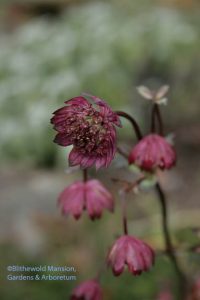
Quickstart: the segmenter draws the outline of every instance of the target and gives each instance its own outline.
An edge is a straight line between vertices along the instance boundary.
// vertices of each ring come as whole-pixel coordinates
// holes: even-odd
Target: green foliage
[[[93,254],[90,255],[91,261],[82,262],[82,267],[77,267],[77,281],[8,281],[6,277],[10,273],[6,271],[8,265],[42,266],[50,264],[51,265],[58,265],[62,266],[66,265],[66,254],[73,258],[74,248],[69,247],[69,241],[68,239],[66,245],[63,244],[67,241],[62,241],[59,248],[53,246],[55,240],[49,243],[49,252],[44,254],[46,256],[31,258],[24,254],[12,244],[1,245],[0,256],[2,263],[2,283],[0,291],[0,296],[2,300],[15,300],[27,298],[32,300],[43,299],[69,299],[69,296],[74,286],[75,286],[80,282],[94,276],[102,263],[102,250],[100,255],[92,263],[92,258]],[[142,276],[134,276],[127,272],[119,277],[115,277],[110,270],[105,270],[101,279],[101,284],[104,291],[104,300],[112,299],[119,300],[125,299],[144,300],[154,300],[164,282],[176,281],[176,277],[172,265],[166,257],[161,257],[157,256],[155,265],[151,271],[142,274]],[[91,244],[93,245],[92,249],[96,254],[99,246],[98,241],[100,236],[96,233],[92,233],[92,228],[90,226],[90,235],[92,234],[92,241],[96,235],[96,240]],[[35,275],[36,273],[21,272],[25,275]],[[55,275],[57,274],[48,272],[46,273],[39,273],[40,275],[45,274]],[[88,251],[91,252],[90,243],[87,246]],[[20,272],[15,272],[11,275],[20,275]],[[84,235],[83,241],[87,241],[87,236]],[[59,274],[57,275],[67,275],[67,273]],[[92,264],[92,271],[88,272],[91,268]],[[105,235],[104,240],[108,237]],[[58,236],[58,232],[56,232],[56,236]],[[14,250],[15,255],[12,254]],[[88,224],[86,224],[85,230]]]

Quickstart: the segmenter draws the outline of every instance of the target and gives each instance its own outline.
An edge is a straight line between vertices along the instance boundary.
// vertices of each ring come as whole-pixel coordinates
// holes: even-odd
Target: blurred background
[[[175,142],[178,155],[178,163],[176,169],[161,175],[161,181],[167,194],[170,213],[170,221],[174,242],[177,247],[191,247],[200,241],[191,229],[200,226],[200,161],[199,157],[200,141],[200,11],[199,0],[161,0],[153,1],[111,0],[107,1],[65,0],[1,0],[0,5],[0,185],[0,251],[1,271],[0,298],[6,300],[31,299],[69,299],[70,290],[79,282],[95,275],[115,237],[121,233],[121,224],[117,188],[110,178],[130,178],[135,175],[125,170],[125,163],[122,158],[117,157],[109,170],[103,170],[97,173],[91,169],[91,176],[101,179],[116,197],[116,211],[113,216],[106,212],[100,221],[91,222],[85,214],[78,223],[70,217],[66,219],[60,215],[57,206],[57,197],[64,187],[82,175],[78,172],[69,172],[66,158],[68,150],[52,143],[55,134],[49,121],[53,111],[62,106],[64,101],[85,91],[105,99],[115,109],[131,112],[140,124],[144,133],[149,131],[150,107],[148,101],[142,100],[135,90],[138,85],[146,85],[155,89],[163,84],[170,84],[169,101],[167,107],[162,107],[165,123],[165,132],[175,134]],[[153,300],[162,287],[169,286],[176,292],[173,270],[167,258],[159,256],[153,271],[137,278],[127,274],[115,279],[110,272],[106,272],[102,279],[105,299],[130,299]],[[131,233],[141,237],[162,251],[163,245],[160,224],[160,212],[154,191],[136,196],[130,194],[129,205],[129,229]],[[34,282],[28,281],[7,281],[6,265],[68,265],[77,267],[77,282],[51,281]],[[186,272],[192,277],[198,273],[200,262],[199,254],[189,255],[182,250],[178,256]],[[130,124],[123,122],[124,128],[119,132],[120,144],[129,151],[135,140]]]

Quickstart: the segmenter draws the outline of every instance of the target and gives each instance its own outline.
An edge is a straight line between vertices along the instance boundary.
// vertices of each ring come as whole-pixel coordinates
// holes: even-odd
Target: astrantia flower
[[[81,181],[77,181],[66,188],[64,190],[59,197],[58,201],[64,215],[72,214],[78,220],[84,209],[86,209],[91,219],[100,218],[104,209],[107,209],[112,212],[114,208],[114,201],[112,196],[108,190],[97,180],[89,180],[85,182]]]
[[[151,171],[157,168],[164,169],[168,169],[172,167],[175,163],[176,161],[176,154],[174,149],[172,146],[166,139],[159,135],[155,134],[149,134],[140,141],[139,142],[132,150],[129,156],[129,163],[133,163],[143,169],[149,171]]]
[[[87,281],[82,283],[74,289],[70,298],[72,300],[101,300],[103,299],[102,292],[101,288],[97,280],[89,280]]]
[[[172,293],[168,290],[163,290],[165,291],[161,291],[157,298],[157,300],[173,300],[174,299]]]
[[[138,275],[147,270],[153,265],[154,261],[154,252],[151,247],[142,241],[133,237],[128,235],[124,235],[117,239],[109,252],[107,259],[107,264],[112,267],[113,274],[117,276],[121,274],[124,270],[125,265],[127,265],[129,271],[134,275]]]
[[[71,166],[79,165],[84,168],[87,168],[96,165],[97,169],[101,167],[107,167],[113,159],[116,151],[116,132],[115,125],[121,126],[119,118],[104,101],[94,96],[88,95],[93,103],[91,104],[84,96],[79,96],[65,102],[67,105],[54,112],[54,115],[51,120],[51,123],[54,124],[54,128],[58,133],[53,141],[62,146],[74,145],[69,157],[69,162]]]

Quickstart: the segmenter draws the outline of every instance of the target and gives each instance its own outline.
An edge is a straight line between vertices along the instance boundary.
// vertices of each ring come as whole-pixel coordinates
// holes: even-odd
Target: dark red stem
[[[127,219],[126,210],[126,204],[125,193],[126,192],[122,191],[120,193],[122,208],[122,214],[123,226],[124,234],[127,235],[128,233]]]
[[[88,174],[87,169],[83,169],[83,181],[86,182],[87,182],[88,178]]]
[[[139,126],[135,119],[130,115],[128,113],[121,111],[116,111],[116,112],[118,115],[119,116],[124,118],[130,121],[133,127],[136,134],[138,140],[140,140],[142,138],[142,134]]]
[[[182,271],[176,258],[174,251],[168,224],[168,216],[166,198],[164,193],[159,183],[156,184],[156,189],[158,196],[161,208],[162,222],[162,226],[163,234],[165,242],[165,249],[166,253],[171,261],[177,274],[179,282],[179,300],[183,300],[186,293],[187,286],[187,280],[184,273]],[[158,122],[158,133],[162,136],[164,132],[162,118],[160,110],[158,104],[154,103],[152,110],[152,115],[151,132],[157,132],[156,127],[156,119]]]
[[[117,149],[118,153],[126,159],[128,160],[128,155],[124,150],[119,147],[117,147]]]
[[[163,124],[161,115],[160,110],[158,104],[154,103],[156,104],[153,104],[152,112],[151,117],[151,131],[152,133],[157,132],[161,135],[163,136],[164,135]],[[158,122],[158,130],[156,130],[156,119]]]
[[[168,223],[168,216],[167,211],[166,198],[164,193],[159,183],[156,184],[156,189],[160,203],[161,208],[162,220],[162,226],[163,234],[165,242],[165,249],[166,253],[170,259],[178,276],[179,282],[179,296],[180,300],[183,300],[186,293],[187,285],[186,287],[187,280],[178,263],[176,257],[174,253],[173,245],[171,239]]]
[[[128,235],[128,229],[127,224],[127,220],[126,216],[123,216],[123,222],[124,234],[127,235]]]

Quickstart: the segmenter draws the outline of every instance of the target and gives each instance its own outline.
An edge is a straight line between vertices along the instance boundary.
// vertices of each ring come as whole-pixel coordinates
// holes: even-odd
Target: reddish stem
[[[163,125],[162,118],[158,104],[154,103],[156,104],[153,104],[151,117],[151,132],[153,133],[157,131],[156,128],[156,119],[158,122],[158,133],[163,136],[164,131],[163,129]]]
[[[167,207],[165,194],[164,193],[159,183],[156,184],[156,189],[160,203],[161,207],[162,219],[162,226],[163,234],[165,242],[165,247],[166,253],[170,259],[178,276],[179,282],[179,300],[183,300],[186,293],[187,287],[187,280],[179,265],[175,255],[173,246],[169,230],[168,221]]]
[[[126,159],[128,160],[128,155],[124,150],[119,147],[117,147],[117,149],[118,153]]]
[[[168,224],[168,216],[166,198],[164,193],[159,183],[156,184],[156,189],[161,208],[162,220],[162,226],[163,234],[165,242],[165,249],[167,254],[173,265],[178,277],[179,283],[179,300],[183,300],[186,293],[187,285],[187,280],[184,273],[183,272],[180,267],[174,252],[173,244],[172,242]],[[157,117],[158,125],[159,125],[158,132],[161,135],[163,135],[163,125],[162,118],[158,104],[155,103],[153,106],[151,120],[152,118],[151,130],[152,132],[156,132],[155,123]]]
[[[133,127],[136,134],[138,140],[140,140],[142,138],[142,134],[139,126],[135,119],[130,115],[128,113],[121,111],[116,111],[116,112],[118,115],[119,116],[124,118],[130,121]]]
[[[123,226],[124,234],[127,235],[128,235],[128,230],[127,221],[126,208],[126,204],[125,193],[122,189],[122,191],[120,191],[121,202],[122,206],[122,216]]]
[[[86,183],[88,179],[88,174],[87,169],[83,169],[83,181]]]

